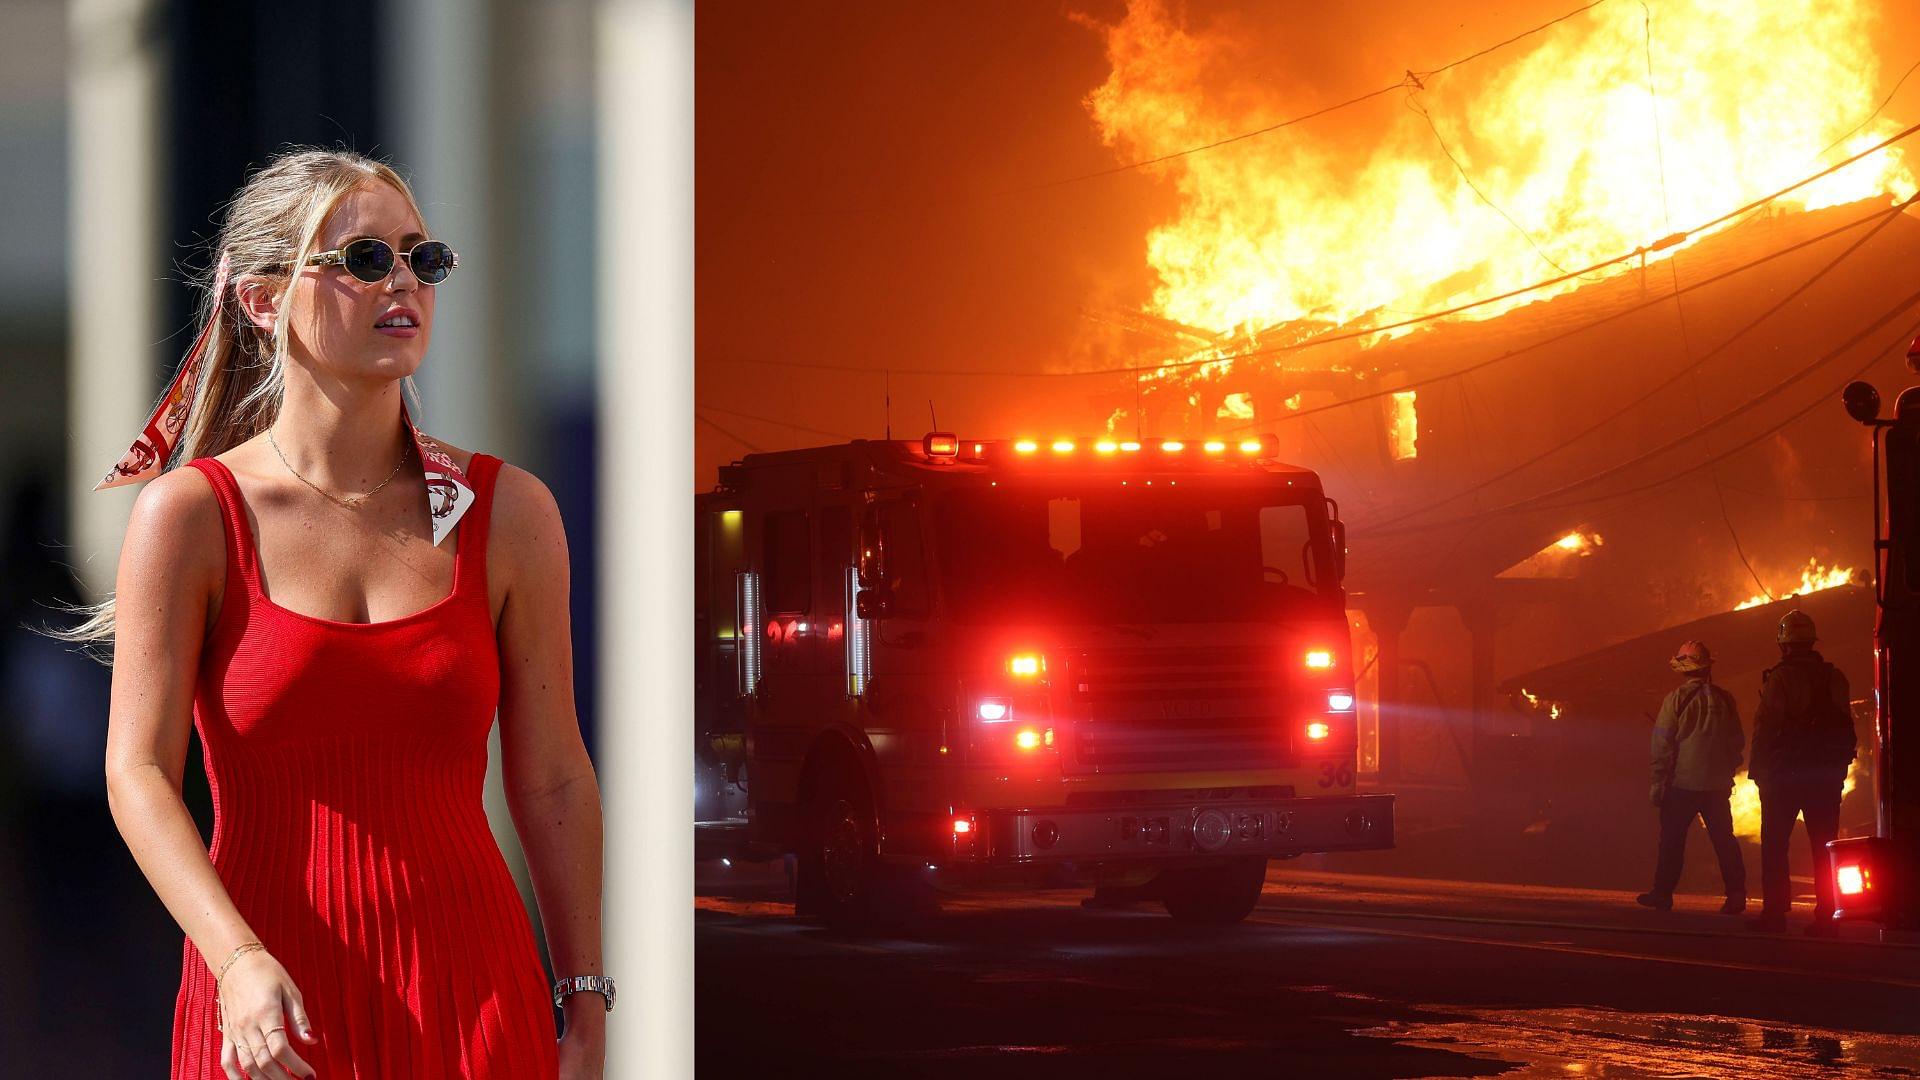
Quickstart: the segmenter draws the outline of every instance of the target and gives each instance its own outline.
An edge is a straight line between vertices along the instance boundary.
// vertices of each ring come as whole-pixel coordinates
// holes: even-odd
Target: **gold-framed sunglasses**
[[[357,280],[371,284],[386,280],[396,268],[399,259],[406,259],[415,277],[424,285],[438,285],[459,265],[457,253],[444,242],[428,240],[418,242],[410,250],[398,252],[380,238],[367,237],[354,240],[337,249],[314,254],[305,261],[308,266],[341,266]]]

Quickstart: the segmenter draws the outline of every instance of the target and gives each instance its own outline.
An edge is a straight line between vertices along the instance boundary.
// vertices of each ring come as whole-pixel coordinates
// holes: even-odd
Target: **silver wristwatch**
[[[578,976],[557,980],[553,987],[553,998],[555,1007],[562,1007],[567,996],[577,992],[589,991],[600,993],[605,999],[606,1010],[610,1012],[614,1008],[616,991],[614,978],[595,975],[593,976]]]

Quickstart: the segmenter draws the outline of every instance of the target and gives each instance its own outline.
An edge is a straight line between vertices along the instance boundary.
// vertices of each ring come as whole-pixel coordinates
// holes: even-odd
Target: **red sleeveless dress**
[[[468,473],[476,500],[456,527],[454,587],[449,597],[411,615],[372,624],[345,623],[297,613],[273,603],[260,590],[257,555],[241,497],[230,470],[212,457],[191,461],[209,479],[222,504],[227,538],[227,583],[216,626],[205,644],[197,681],[194,711],[215,808],[211,861],[239,910],[303,994],[317,1044],[292,1043],[322,1080],[456,1077],[537,1080],[558,1075],[556,1031],[546,978],[526,911],[483,812],[482,788],[500,684],[499,661],[484,561],[498,458],[475,453]],[[174,1022],[171,1076],[176,1080],[223,1080],[214,976],[194,944],[186,940]]]

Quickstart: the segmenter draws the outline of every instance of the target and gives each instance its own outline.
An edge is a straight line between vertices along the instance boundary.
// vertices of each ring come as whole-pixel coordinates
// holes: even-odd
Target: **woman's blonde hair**
[[[254,437],[274,423],[284,400],[288,333],[288,299],[297,274],[289,272],[316,252],[320,231],[339,201],[353,189],[374,181],[387,182],[406,198],[416,217],[425,222],[408,182],[389,164],[351,151],[296,146],[279,154],[248,178],[229,204],[214,243],[214,258],[195,284],[203,293],[197,325],[210,332],[197,390],[170,469],[200,457],[218,455]],[[111,642],[115,632],[115,598],[110,596],[99,604],[68,608],[83,619],[70,629],[46,631],[59,639],[89,647],[89,653],[111,664],[98,648]],[[235,284],[251,276],[281,279],[273,328],[270,332],[253,325],[240,305]],[[229,261],[229,283],[220,295],[214,295],[215,268],[222,258]],[[415,415],[420,414],[418,395],[410,377],[402,382]]]

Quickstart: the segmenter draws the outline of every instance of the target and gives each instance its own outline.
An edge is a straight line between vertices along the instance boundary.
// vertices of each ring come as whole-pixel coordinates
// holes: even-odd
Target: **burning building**
[[[1736,17],[1694,0],[1594,4],[1466,63],[1419,73],[1348,104],[1366,138],[1272,119],[1304,112],[1254,60],[1261,35],[1230,17],[1199,27],[1177,8],[1141,0],[1105,32],[1112,74],[1087,100],[1102,135],[1128,161],[1144,161],[1180,194],[1178,213],[1147,237],[1147,256],[1159,283],[1147,310],[1106,321],[1150,342],[1125,387],[1096,402],[1114,431],[1277,431],[1284,456],[1320,469],[1350,523],[1352,620],[1377,709],[1363,738],[1363,761],[1404,790],[1424,782],[1476,791],[1478,812],[1515,835],[1581,828],[1644,802],[1645,732],[1671,677],[1663,660],[1683,638],[1707,637],[1749,719],[1783,597],[1801,593],[1822,627],[1823,646],[1862,697],[1870,685],[1870,599],[1860,586],[1871,563],[1868,442],[1837,406],[1837,389],[1852,377],[1897,382],[1906,345],[1920,329],[1920,226],[1903,122],[1891,114],[1877,48],[1883,13],[1869,0],[1756,4]]]

